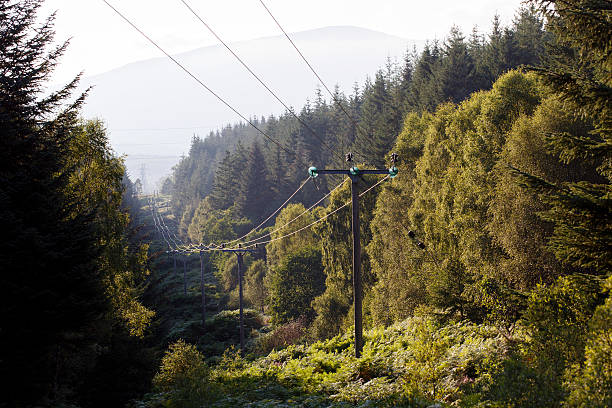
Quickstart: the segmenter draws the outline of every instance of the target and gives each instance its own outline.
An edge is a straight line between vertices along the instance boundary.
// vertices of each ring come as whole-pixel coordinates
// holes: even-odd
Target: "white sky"
[[[350,25],[371,29],[407,39],[443,39],[453,24],[458,25],[468,35],[473,25],[478,25],[481,31],[488,32],[493,15],[499,14],[504,24],[510,23],[515,12],[521,4],[520,0],[274,0],[263,0],[288,33],[329,26]],[[143,39],[101,0],[47,0],[41,11],[41,17],[57,9],[56,41],[72,38],[70,47],[56,71],[55,81],[66,81],[82,70],[86,76],[98,74],[134,61],[161,56],[160,52]],[[177,53],[204,46],[216,44],[216,40],[189,12],[179,0],[107,0],[171,53]],[[258,0],[188,0],[190,4],[215,31],[226,41],[244,40],[281,34]]]

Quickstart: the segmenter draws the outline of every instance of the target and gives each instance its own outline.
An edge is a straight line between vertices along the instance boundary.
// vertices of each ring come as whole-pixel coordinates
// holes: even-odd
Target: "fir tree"
[[[214,209],[219,209],[223,210],[231,207],[234,203],[234,198],[237,191],[236,182],[236,170],[234,162],[234,158],[229,151],[226,151],[225,156],[219,164],[215,173],[215,181],[211,192],[209,196],[211,205]]]
[[[69,152],[70,132],[74,128],[77,110],[83,97],[64,106],[77,83],[77,78],[57,92],[43,98],[43,85],[67,47],[67,42],[48,51],[52,43],[54,15],[37,26],[36,13],[42,2],[33,0],[15,1],[2,0],[0,4],[0,140],[0,217],[3,221],[3,244],[0,248],[3,269],[0,284],[5,290],[1,300],[3,354],[0,372],[7,381],[4,398],[18,405],[33,403],[45,395],[51,396],[56,345],[69,333],[79,333],[90,320],[104,310],[103,290],[93,264],[97,251],[91,240],[93,232],[89,214],[70,215],[70,199],[64,193],[71,173],[63,167],[65,157]]]
[[[271,188],[267,178],[267,172],[263,154],[260,147],[259,142],[254,142],[251,148],[241,176],[240,188],[237,193],[235,201],[237,207],[238,213],[255,223],[263,219],[265,212],[271,205]]]
[[[612,270],[612,228],[612,209],[610,181],[612,177],[611,153],[612,149],[612,57],[610,51],[612,47],[612,25],[609,20],[609,7],[603,3],[578,0],[564,1],[537,1],[533,2],[543,11],[561,42],[552,67],[543,67],[536,70],[559,95],[569,108],[593,122],[594,129],[588,136],[565,133],[553,133],[548,136],[550,145],[557,154],[566,162],[585,160],[596,164],[602,177],[599,183],[586,180],[561,186],[557,186],[532,176],[526,176],[529,183],[543,193],[545,199],[552,207],[544,217],[556,225],[550,246],[560,260],[577,267],[586,268],[595,273],[611,274]]]
[[[475,72],[474,62],[471,55],[468,52],[468,48],[464,41],[464,37],[456,26],[451,29],[450,35],[445,45],[444,58],[436,77],[440,84],[444,98],[450,100],[455,103],[461,102],[476,89]]]
[[[393,143],[397,135],[399,126],[399,113],[392,103],[392,97],[389,91],[389,85],[385,79],[383,73],[379,71],[371,88],[365,93],[363,102],[360,126],[362,131],[357,135],[355,142],[354,149],[359,155],[358,160],[364,160],[369,164],[377,166],[385,166],[385,158]]]

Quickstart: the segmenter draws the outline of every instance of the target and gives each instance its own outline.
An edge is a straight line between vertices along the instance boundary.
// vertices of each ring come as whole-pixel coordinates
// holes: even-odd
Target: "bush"
[[[585,349],[585,361],[581,364],[576,364],[566,371],[564,387],[570,394],[564,404],[569,407],[612,407],[612,299],[610,295],[604,304],[598,307],[590,323],[591,330]],[[608,278],[606,285],[608,291],[612,290],[612,278]]]
[[[276,349],[280,349],[299,342],[303,339],[306,332],[306,327],[303,319],[299,319],[282,325],[275,328],[272,332],[260,335],[255,341],[254,350],[259,354],[267,354]]]
[[[202,402],[210,397],[209,388],[207,384],[208,370],[204,360],[203,356],[194,345],[185,343],[182,339],[171,345],[162,360],[160,370],[153,379],[154,390],[165,395],[167,406],[186,407],[192,407],[201,406]]]

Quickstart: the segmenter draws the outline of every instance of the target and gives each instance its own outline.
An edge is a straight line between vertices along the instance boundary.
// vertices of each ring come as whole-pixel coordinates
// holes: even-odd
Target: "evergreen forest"
[[[612,4],[606,0],[527,0],[506,27],[495,17],[486,31],[451,28],[443,41],[429,41],[423,49],[407,49],[402,61],[387,59],[371,79],[355,84],[350,94],[323,84],[299,110],[248,118],[201,137],[194,134],[188,154],[181,158],[155,194],[143,195],[141,181],[129,179],[123,159],[112,150],[103,119],[84,119],[80,112],[88,93],[76,93],[80,76],[57,90],[49,91],[49,80],[70,42],[54,38],[55,15],[41,16],[42,0],[0,0],[0,216],[2,220],[0,362],[3,383],[0,407],[127,408],[272,407],[611,407],[612,401]],[[362,305],[355,308],[351,198],[354,185],[359,186],[359,234]],[[363,351],[356,349],[356,315],[363,319]],[[351,168],[352,177],[318,171]],[[379,168],[386,174],[361,174]]]

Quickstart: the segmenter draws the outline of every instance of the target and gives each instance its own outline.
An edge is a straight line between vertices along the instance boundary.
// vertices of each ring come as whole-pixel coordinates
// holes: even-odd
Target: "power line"
[[[306,184],[309,181],[310,177],[309,177],[301,184],[295,192],[291,194],[289,198],[284,202],[271,214],[263,221],[258,225],[242,236],[226,243],[220,244],[222,246],[228,245],[241,240],[245,238],[265,224],[275,215],[295,196]]]
[[[272,13],[262,0],[259,0],[262,5],[267,12],[291,44],[296,51],[318,80],[333,100],[341,110],[353,124],[357,130],[362,130],[362,133],[366,133],[361,128],[355,119],[346,111],[341,102],[337,99],[323,80],[303,54]],[[365,155],[361,154],[363,155],[365,159]]]
[[[176,247],[182,246],[186,244],[175,234],[175,233],[171,231],[165,222],[165,219],[158,213],[158,215],[169,236],[175,244]],[[181,244],[179,245],[176,244],[177,240]],[[171,238],[171,235],[173,235],[174,239]],[[157,207],[156,205],[156,209],[157,211]]]
[[[180,130],[186,130],[205,129],[210,128],[215,126],[213,125],[206,126],[187,127],[183,127],[151,128],[112,128],[107,131],[114,132],[120,132],[141,131],[157,131]]]
[[[244,248],[252,247],[259,244],[266,244],[280,240],[296,234],[317,224],[321,222],[337,212],[351,204],[351,201],[347,201],[346,203],[329,213],[308,225],[290,233],[283,236],[271,239],[267,241],[249,245]],[[388,179],[391,176],[387,176],[382,179],[358,195],[361,197]]]
[[[283,225],[266,234],[254,239],[241,243],[246,244],[255,243],[248,246],[251,246],[266,242],[255,242],[262,239],[272,235],[272,234],[281,230],[294,222],[305,214],[309,212],[329,196],[336,190],[342,186],[347,179],[345,179],[333,189],[312,205],[297,216]]]
[[[159,221],[156,216],[156,207],[153,198],[152,199],[151,197],[149,202],[153,220],[154,222],[154,226],[161,235],[169,250],[171,249],[175,249],[170,243],[166,237]],[[170,239],[171,240],[170,236],[168,236]]]
[[[219,244],[210,243],[209,247],[214,245],[218,249],[224,249],[228,245],[247,237],[249,235],[265,224],[267,222],[275,215],[297,194],[306,184],[309,180],[308,177],[298,188],[295,192],[294,192],[274,211],[263,221],[258,225],[242,236],[234,240]],[[190,245],[183,244],[182,247],[190,250],[198,247],[199,246],[203,246],[203,242],[201,240],[199,244],[188,244]],[[331,194],[331,192],[324,197],[319,202],[323,200],[327,195]],[[252,242],[251,240],[246,242]],[[257,239],[261,239],[261,237]]]
[[[298,120],[299,123],[303,126],[323,144],[334,157],[334,155],[342,161],[342,156],[337,153],[305,122],[284,102],[270,88],[234,51],[201,17],[185,0],[180,0],[181,2],[215,37],[243,66],[279,103],[294,117]]]
[[[187,74],[214,96],[221,102],[254,128],[261,134],[291,156],[295,153],[291,151],[283,146],[273,138],[268,135],[251,121],[243,115],[216,93],[178,61],[167,52],[133,23],[106,0],[101,0],[125,21],[134,29],[146,39],[172,61]]]

